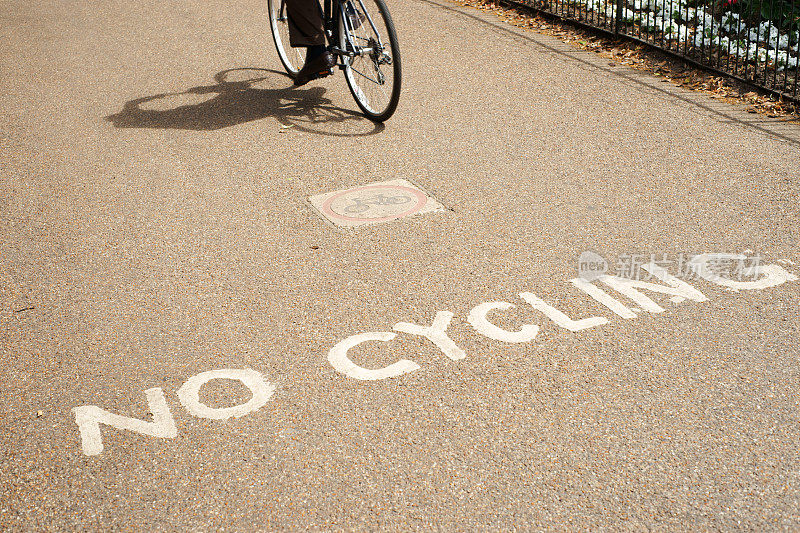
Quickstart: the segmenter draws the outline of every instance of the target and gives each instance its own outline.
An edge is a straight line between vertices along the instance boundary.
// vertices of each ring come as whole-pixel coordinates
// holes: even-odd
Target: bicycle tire
[[[351,52],[347,37],[349,32],[351,42],[355,43],[358,47],[371,44],[373,49],[380,48],[375,46],[378,41],[383,48],[368,55],[343,56],[343,69],[349,89],[361,111],[373,121],[382,122],[388,119],[395,111],[399,102],[402,79],[402,69],[400,52],[395,28],[387,7],[383,0],[346,0],[339,5],[345,9],[340,9],[338,14],[339,38],[339,45],[341,49]],[[391,62],[380,64],[388,58]],[[344,23],[347,16],[349,24]]]
[[[369,210],[371,206],[362,204],[362,205],[351,206],[347,206],[343,209],[345,213],[352,214],[357,214],[362,213]]]
[[[279,58],[285,69],[290,76],[294,78],[305,63],[304,48],[294,48],[290,47],[288,21],[286,11],[285,0],[268,0],[268,8],[270,27]]]

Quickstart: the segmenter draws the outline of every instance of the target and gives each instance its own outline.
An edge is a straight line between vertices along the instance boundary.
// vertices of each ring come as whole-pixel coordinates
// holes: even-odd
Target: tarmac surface
[[[800,528],[800,402],[798,190],[799,130],[668,85],[541,35],[523,32],[483,13],[440,0],[391,0],[389,4],[402,42],[404,84],[398,113],[382,127],[361,117],[340,73],[296,90],[280,69],[261,2],[8,0],[0,6],[0,452],[0,529],[7,530],[507,530],[795,530]],[[309,197],[388,180],[405,180],[431,196],[443,208],[390,222],[343,230],[322,219]],[[591,281],[625,308],[604,306],[574,284],[581,254],[589,250],[607,260],[610,274],[654,255],[672,277],[648,280],[670,295],[638,286],[649,300]],[[685,259],[704,253],[745,254],[753,279],[684,275]],[[379,372],[407,360],[399,376]]]

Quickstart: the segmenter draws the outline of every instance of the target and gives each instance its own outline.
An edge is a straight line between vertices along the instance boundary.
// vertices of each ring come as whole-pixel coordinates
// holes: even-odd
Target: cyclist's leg
[[[313,79],[330,74],[332,68],[335,64],[335,58],[325,49],[324,15],[317,0],[286,0],[290,34],[290,44],[294,47],[307,47],[305,64],[295,77],[295,85],[302,85]]]
[[[323,15],[318,0],[286,0],[286,4],[290,38],[290,45],[293,47],[301,47],[324,46],[325,42]]]

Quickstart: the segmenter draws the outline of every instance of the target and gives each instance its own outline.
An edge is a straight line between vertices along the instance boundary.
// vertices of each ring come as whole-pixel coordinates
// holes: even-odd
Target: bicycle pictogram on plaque
[[[337,225],[350,227],[367,224],[390,221],[409,216],[444,209],[441,205],[419,188],[405,180],[394,180],[371,184],[311,197],[310,202],[326,218]]]

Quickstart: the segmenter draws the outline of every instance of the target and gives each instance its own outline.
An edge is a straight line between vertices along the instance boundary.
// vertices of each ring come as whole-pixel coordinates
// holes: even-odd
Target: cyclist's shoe
[[[332,69],[335,65],[336,61],[332,53],[327,51],[317,57],[309,60],[297,74],[294,81],[294,86],[300,86],[305,84],[314,79],[326,76],[332,73]]]

